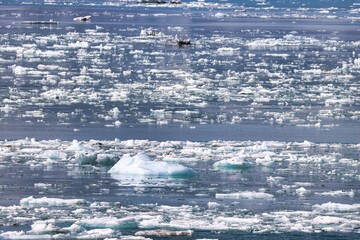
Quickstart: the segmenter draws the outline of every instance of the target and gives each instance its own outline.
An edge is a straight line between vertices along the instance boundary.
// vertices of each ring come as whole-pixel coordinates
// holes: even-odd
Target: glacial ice
[[[177,163],[172,163],[161,161],[152,161],[146,154],[139,153],[134,156],[127,154],[121,157],[119,161],[108,171],[111,175],[115,177],[118,175],[139,175],[170,176],[174,177],[189,176],[194,175],[194,171],[189,168]]]

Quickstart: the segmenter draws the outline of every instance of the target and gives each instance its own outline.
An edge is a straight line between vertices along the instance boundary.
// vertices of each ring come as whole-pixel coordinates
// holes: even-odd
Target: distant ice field
[[[30,133],[19,138],[31,137],[31,128],[37,131],[63,127],[63,132],[76,131],[83,127],[106,129],[125,128],[132,125],[153,127],[162,126],[184,126],[205,125],[211,128],[217,125],[236,126],[290,126],[302,132],[305,128],[315,132],[354,128],[358,133],[359,109],[359,93],[358,88],[360,65],[358,34],[358,12],[342,9],[321,13],[316,9],[295,9],[289,12],[282,9],[266,10],[259,8],[242,11],[242,7],[222,8],[163,7],[138,5],[131,7],[75,8],[44,6],[2,6],[0,43],[1,99],[1,120],[4,131],[2,138],[13,138],[4,130],[17,128],[30,129]],[[92,15],[91,22],[73,22],[74,17]],[[191,45],[183,47],[177,45],[177,39],[191,39]],[[81,131],[74,138],[81,138]]]

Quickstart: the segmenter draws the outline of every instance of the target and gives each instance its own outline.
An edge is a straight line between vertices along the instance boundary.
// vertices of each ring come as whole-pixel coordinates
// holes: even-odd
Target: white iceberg
[[[174,163],[170,163],[162,161],[153,161],[146,155],[141,153],[134,156],[132,156],[129,154],[125,154],[108,172],[112,175],[137,175],[144,176],[148,175],[155,176],[189,176],[194,174],[193,170],[180,164]]]

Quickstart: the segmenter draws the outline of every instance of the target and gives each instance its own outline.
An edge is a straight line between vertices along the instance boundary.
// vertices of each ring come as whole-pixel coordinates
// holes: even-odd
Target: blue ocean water
[[[146,4],[129,1],[50,1],[1,1],[0,10],[0,239],[78,239],[136,239],[140,235],[154,239],[163,239],[164,235],[189,234],[178,239],[357,239],[359,235],[359,183],[360,179],[359,148],[360,125],[359,82],[360,70],[359,33],[359,1],[184,1],[182,5]],[[151,169],[151,161],[182,164],[197,173],[193,176],[173,177],[170,166],[167,174],[143,175],[138,173]],[[144,163],[148,169],[131,164],[126,175],[112,175],[107,172],[125,155],[135,156],[139,153],[145,154],[152,160]],[[79,22],[73,18],[91,15],[91,21]],[[179,39],[191,41],[189,46],[178,45]],[[81,199],[74,203],[70,199]]]

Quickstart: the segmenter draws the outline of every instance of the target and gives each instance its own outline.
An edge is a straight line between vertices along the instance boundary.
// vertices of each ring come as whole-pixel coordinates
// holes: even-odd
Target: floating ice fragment
[[[76,238],[79,239],[102,239],[106,237],[111,237],[115,235],[115,231],[113,229],[109,229],[108,228],[104,229],[94,229],[82,232],[79,234],[78,234]]]
[[[65,150],[70,151],[84,151],[82,150],[89,151],[95,151],[96,149],[96,148],[88,146],[82,145],[76,140],[73,140],[72,144]]]
[[[261,224],[261,219],[256,217],[252,217],[248,218],[244,217],[245,218],[235,217],[218,217],[215,219],[215,223],[220,226],[230,229],[235,229],[243,231],[249,231],[254,228],[255,225]]]
[[[46,221],[35,221],[31,226],[31,231],[29,232],[37,234],[42,233],[42,234],[47,233],[51,233],[56,231],[60,229],[54,225],[53,224]]]
[[[159,32],[158,32],[152,28],[150,27],[151,28],[143,29],[141,30],[140,35],[142,37],[148,37],[163,36],[163,33]]]
[[[214,168],[231,169],[245,170],[251,167],[252,165],[248,162],[241,158],[235,157],[236,158],[227,159],[216,162],[213,164]]]
[[[285,178],[281,177],[274,177],[270,176],[268,177],[267,178],[267,183],[270,184],[268,185],[272,187],[277,186],[281,186],[281,183],[280,182]]]
[[[113,119],[118,119],[120,112],[120,110],[116,107],[115,107],[109,111],[109,115],[112,116]]]
[[[342,223],[347,221],[349,221],[343,218],[330,216],[316,216],[312,221],[312,225],[322,225],[337,224]]]
[[[333,212],[346,212],[359,211],[360,209],[360,204],[346,204],[327,202],[329,203],[319,204],[313,205],[313,209],[318,211]]]
[[[215,197],[217,198],[224,199],[257,199],[272,200],[274,199],[274,195],[266,193],[261,192],[247,191],[243,191],[245,192],[231,193],[225,194],[221,194],[217,193]]]
[[[22,239],[27,240],[33,239],[36,240],[51,239],[55,239],[49,234],[41,234],[37,235],[33,234],[27,234],[23,231],[9,231],[0,234],[0,239],[11,239],[18,240]]]
[[[256,158],[255,162],[257,162],[255,163],[261,165],[265,166],[269,166],[273,164],[274,162],[271,157],[271,155],[266,155],[262,158]]]
[[[296,194],[300,197],[304,197],[305,195],[309,194],[310,191],[305,189],[304,187],[301,187],[295,190]]]
[[[129,155],[131,154],[126,154],[108,171],[112,175],[145,175],[166,176],[189,176],[194,174],[193,170],[189,168],[179,164],[160,161],[153,161],[146,155],[141,153],[134,156]]]
[[[86,164],[92,165],[96,165],[97,154],[95,153],[84,152],[80,152],[75,154],[75,161],[81,165],[88,165]]]
[[[213,17],[218,18],[223,18],[228,17],[228,14],[223,13],[219,12],[213,15],[215,16]]]
[[[209,209],[214,209],[222,205],[216,202],[208,202],[207,206],[208,206]]]
[[[32,69],[20,66],[14,66],[13,69],[12,69],[15,76],[21,76],[27,74],[28,71]]]
[[[20,200],[20,204],[21,206],[30,207],[49,206],[71,206],[84,204],[87,202],[83,199],[71,199],[51,198],[44,197],[40,198],[33,198],[33,196],[29,196],[31,197],[24,198]]]
[[[114,122],[115,127],[117,127],[117,128],[121,126],[122,123],[118,120]]]
[[[115,155],[106,153],[108,154],[98,154],[96,160],[96,164],[97,164],[105,166],[113,166],[119,159],[119,157]]]
[[[228,47],[227,48],[223,47],[222,48],[218,48],[217,51],[217,53],[221,56],[231,56],[237,54],[238,54],[239,50],[238,48],[234,48]]]
[[[194,232],[190,230],[184,231],[173,231],[160,229],[158,230],[151,230],[139,231],[135,233],[135,236],[144,236],[169,237],[178,237],[182,236],[191,237],[193,233]]]
[[[95,228],[114,229],[134,228],[138,226],[138,221],[136,218],[132,217],[117,218],[113,217],[98,217],[100,218],[82,219],[74,223],[85,228],[91,229]]]
[[[336,191],[331,191],[318,193],[318,192],[314,194],[317,195],[322,196],[326,196],[339,197],[348,196],[352,198],[355,196],[355,192],[353,190],[347,191],[340,190]]]
[[[41,183],[34,183],[34,188],[42,189],[46,189],[51,187],[52,185],[53,184]]]
[[[85,41],[80,42],[80,41],[75,42],[77,43],[69,43],[69,48],[87,48],[91,45],[87,42],[83,42]]]
[[[75,153],[75,162],[76,162],[80,165],[96,165],[109,166],[113,166],[119,159],[119,157],[113,154],[107,153],[90,152],[86,151],[80,151]]]
[[[66,153],[55,150],[48,150],[44,151],[41,155],[41,157],[51,160],[56,161],[65,160],[67,156],[67,154]]]
[[[126,236],[122,236],[119,238],[107,238],[104,240],[120,240],[118,239],[123,240],[152,240],[151,238],[147,238],[142,236],[134,236],[124,235]]]

